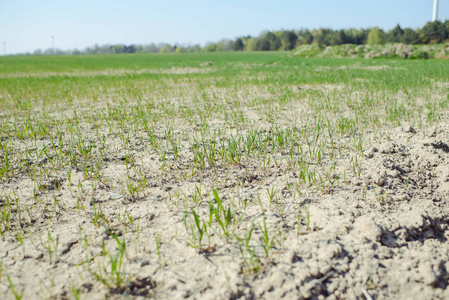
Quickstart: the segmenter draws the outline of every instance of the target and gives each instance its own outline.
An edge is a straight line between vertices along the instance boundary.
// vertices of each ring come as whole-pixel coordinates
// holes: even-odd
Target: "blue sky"
[[[328,27],[332,29],[369,27],[378,26],[385,29],[390,29],[399,23],[403,27],[421,27],[432,18],[433,0],[377,0],[373,1],[339,0],[306,1],[298,0],[257,1],[217,0],[184,1],[178,0],[165,1],[139,0],[118,1],[110,0],[75,0],[67,1],[33,0],[0,0],[0,53],[3,54],[3,42],[6,42],[7,53],[24,52],[50,48],[52,44],[51,36],[55,36],[56,48],[65,49],[82,48],[96,44],[131,43],[143,44],[165,42],[176,44],[198,43],[202,45],[208,42],[250,34],[254,36],[265,30],[291,29]],[[439,20],[449,19],[449,0],[439,0]]]

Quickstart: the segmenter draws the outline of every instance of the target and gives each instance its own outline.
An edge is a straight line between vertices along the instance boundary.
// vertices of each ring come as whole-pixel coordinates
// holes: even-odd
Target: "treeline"
[[[393,43],[416,44],[435,44],[449,41],[449,19],[443,23],[439,21],[429,22],[420,29],[402,28],[398,25],[394,28],[386,32],[377,27],[366,29],[351,29],[335,30],[323,28],[310,31],[306,29],[286,31],[286,30],[272,32],[268,31],[264,32],[258,37],[253,37],[249,36],[237,38],[231,42],[224,40],[218,43],[210,43],[205,48],[206,51],[224,51],[228,50],[239,51],[264,51],[291,50],[301,45],[314,44],[326,46],[333,46],[347,44],[353,44],[358,45],[369,44],[373,45],[378,44]]]
[[[59,49],[53,49],[51,48],[44,50],[39,49],[34,51],[33,53],[27,53],[24,55],[82,55],[105,54],[114,54],[137,53],[156,53],[189,52],[200,52],[204,50],[199,44],[191,46],[192,45],[182,46],[173,46],[167,43],[160,43],[158,44],[152,43],[148,45],[126,45],[122,44],[108,45],[110,44],[102,45],[95,45],[81,50],[77,49],[64,51]]]
[[[399,25],[387,32],[377,27],[365,29],[348,29],[336,30],[325,28],[310,30],[306,29],[294,30],[265,31],[257,37],[247,36],[242,36],[233,40],[225,39],[215,43],[209,43],[203,47],[199,45],[171,45],[166,43],[143,45],[97,45],[80,50],[71,50],[65,51],[49,49],[44,51],[40,50],[34,51],[33,55],[53,55],[111,54],[128,53],[159,53],[202,52],[229,51],[288,51],[302,45],[312,44],[326,46],[333,46],[346,44],[365,45],[363,44],[376,45],[391,43],[418,44],[435,44],[449,41],[449,19],[444,22],[439,21],[429,22],[424,26],[415,30],[410,28],[403,28]]]

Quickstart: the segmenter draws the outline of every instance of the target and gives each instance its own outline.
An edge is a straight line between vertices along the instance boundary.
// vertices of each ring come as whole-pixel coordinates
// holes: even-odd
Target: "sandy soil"
[[[359,175],[346,173],[337,189],[321,194],[305,185],[295,195],[285,188],[287,182],[299,176],[295,171],[288,171],[285,152],[278,162],[261,171],[256,160],[229,167],[205,170],[201,177],[181,178],[175,169],[162,173],[160,156],[144,150],[143,141],[137,137],[130,140],[137,166],[145,167],[148,189],[134,198],[125,197],[118,188],[126,176],[125,157],[119,154],[106,157],[102,173],[110,181],[98,184],[92,193],[80,194],[79,185],[87,191],[91,185],[80,169],[71,168],[71,181],[66,174],[39,182],[39,202],[24,236],[22,245],[13,231],[6,233],[0,243],[0,256],[3,270],[0,285],[0,295],[5,299],[14,299],[6,274],[11,278],[17,292],[24,290],[24,298],[74,299],[78,295],[83,299],[141,299],[149,297],[161,299],[370,299],[448,299],[449,247],[449,122],[442,120],[431,127],[419,130],[407,125],[366,133],[366,139],[372,141],[361,159]],[[212,187],[220,185],[219,194],[226,208],[232,202],[239,220],[233,226],[233,235],[227,239],[216,224],[204,239],[202,247],[194,248],[189,224],[195,227],[190,208],[178,199],[197,197],[196,211],[200,219],[207,222],[209,215],[209,201],[215,205]],[[1,187],[13,197],[13,191],[21,197],[23,206],[34,203],[36,182],[24,176],[12,179]],[[263,245],[265,226],[273,245],[266,256]],[[111,272],[111,261],[123,257],[123,264],[118,273]],[[181,155],[191,160],[189,147],[181,148]],[[120,256],[121,242],[126,241],[125,255]],[[277,194],[273,199],[269,198],[269,188]],[[245,245],[245,238],[252,234],[249,244]],[[182,132],[184,128],[177,128],[174,134]],[[179,170],[183,170],[183,161],[179,162]],[[4,196],[0,201],[6,206]],[[109,183],[117,183],[112,189]],[[110,136],[111,143],[117,142]]]

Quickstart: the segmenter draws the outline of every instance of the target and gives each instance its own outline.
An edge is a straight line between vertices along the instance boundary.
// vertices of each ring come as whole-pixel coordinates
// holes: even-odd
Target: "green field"
[[[281,90],[291,86],[303,84],[350,84],[352,89],[360,89],[372,92],[396,92],[400,90],[411,93],[417,88],[430,87],[435,80],[442,81],[447,80],[448,74],[447,70],[448,62],[443,60],[417,61],[388,60],[340,59],[306,59],[290,57],[288,53],[265,53],[234,53],[142,55],[128,55],[47,57],[2,57],[0,61],[1,91],[3,98],[2,104],[9,108],[12,103],[19,105],[34,105],[33,100],[40,98],[43,103],[66,102],[70,103],[73,99],[90,98],[120,97],[128,100],[148,97],[165,82],[192,82],[196,93],[206,92],[213,87],[237,89],[247,85],[254,86],[277,87]],[[189,74],[169,74],[162,72],[181,68],[201,68],[212,69],[205,73],[194,70]],[[391,68],[374,72],[370,68],[381,65]],[[211,62],[213,67],[208,68],[199,66],[205,62]],[[349,69],[338,69],[343,66],[356,67]],[[355,82],[355,77],[361,81]]]
[[[337,59],[298,58],[287,52],[234,53],[220,53],[88,56],[0,57],[0,280],[7,298],[29,298],[36,294],[41,298],[133,298],[145,297],[170,298],[211,295],[217,298],[231,298],[242,293],[259,297],[269,297],[257,288],[282,262],[286,253],[303,253],[292,245],[316,235],[327,226],[312,213],[320,208],[317,202],[334,197],[342,204],[357,191],[357,201],[384,205],[418,181],[412,173],[398,175],[395,192],[377,179],[372,184],[369,161],[374,154],[373,145],[395,136],[397,128],[406,128],[404,132],[426,132],[433,126],[447,123],[449,108],[449,60]],[[312,295],[328,295],[333,276],[345,276],[336,264],[330,272],[303,278],[304,284],[319,281],[320,290],[309,288]],[[351,295],[350,285],[362,285],[362,279],[342,285],[340,297]],[[372,286],[371,295],[384,295],[384,288]],[[168,279],[179,275],[180,281],[175,284]],[[200,272],[208,262],[215,267]],[[210,286],[203,286],[206,279],[211,281]]]

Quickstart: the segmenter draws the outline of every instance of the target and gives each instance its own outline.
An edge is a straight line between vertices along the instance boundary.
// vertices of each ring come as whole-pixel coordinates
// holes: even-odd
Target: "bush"
[[[367,42],[367,44],[372,45],[380,44],[384,44],[385,42],[385,34],[382,30],[377,27],[375,27],[371,29],[368,35]]]

